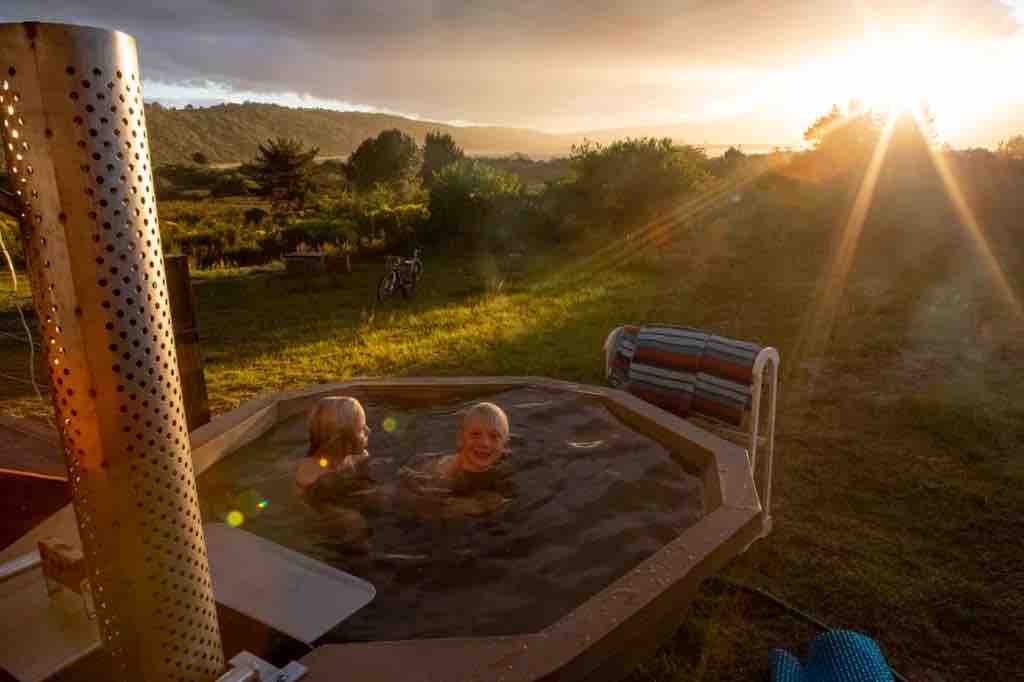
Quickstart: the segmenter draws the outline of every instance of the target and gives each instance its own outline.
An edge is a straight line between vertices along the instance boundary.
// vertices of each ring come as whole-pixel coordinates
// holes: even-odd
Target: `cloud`
[[[1024,1],[1018,0],[1002,0],[1003,4],[1007,6],[1010,9],[1011,15],[1017,24],[1024,26]]]
[[[170,3],[127,3],[122,0],[5,0],[0,20],[36,19],[113,27],[137,36],[146,83],[181,84],[212,81],[228,89],[253,93],[292,93],[386,110],[413,112],[434,120],[462,119],[562,129],[591,125],[623,125],[650,120],[650,115],[690,117],[742,98],[764,70],[782,70],[854,42],[862,36],[866,20],[894,27],[926,17],[941,29],[975,37],[999,36],[1015,29],[1014,8],[1003,0],[873,0],[861,3],[782,0],[635,0],[631,4],[610,0],[344,0],[176,0]],[[723,82],[700,76],[725,72],[740,76]]]

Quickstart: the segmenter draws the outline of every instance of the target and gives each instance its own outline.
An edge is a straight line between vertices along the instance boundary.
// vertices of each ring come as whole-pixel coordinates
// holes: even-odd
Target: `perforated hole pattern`
[[[224,663],[206,554],[177,368],[138,73],[69,63],[61,76],[65,81],[74,140],[54,139],[54,132],[26,122],[17,64],[7,64],[0,80],[3,138],[8,168],[21,203],[22,230],[33,275],[33,293],[47,350],[52,393],[60,426],[98,618],[118,678],[208,681],[223,671]],[[54,171],[45,151],[76,157],[81,175],[77,187],[68,187],[64,177],[59,190],[82,193],[83,202],[66,202],[68,206],[88,206],[85,215],[68,215],[55,197],[40,197],[35,181],[40,170]],[[79,274],[83,257],[91,260],[92,286],[97,290],[73,298],[82,306],[95,300],[95,309],[63,310],[61,290],[70,276],[53,264],[71,261]],[[60,253],[72,241],[45,237],[60,228],[90,230],[90,253]],[[104,412],[107,434],[115,423],[121,432],[115,444],[100,437],[98,421],[82,416]],[[86,358],[83,338],[106,340]]]

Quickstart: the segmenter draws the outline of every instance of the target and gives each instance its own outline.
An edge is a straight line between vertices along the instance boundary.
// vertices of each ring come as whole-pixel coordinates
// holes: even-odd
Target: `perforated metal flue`
[[[119,32],[51,24],[4,24],[0,26],[0,119],[7,166],[19,201],[22,234],[37,314],[47,353],[52,394],[73,491],[73,497],[105,649],[112,658],[111,679],[209,681],[225,669],[203,534],[176,360],[134,39]]]

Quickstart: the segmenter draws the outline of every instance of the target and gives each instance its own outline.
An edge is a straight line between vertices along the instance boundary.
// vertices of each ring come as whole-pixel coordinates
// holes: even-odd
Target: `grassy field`
[[[196,280],[206,374],[213,410],[220,413],[254,396],[283,388],[369,375],[541,375],[596,384],[603,381],[602,341],[609,328],[624,322],[665,321],[693,325],[779,347],[783,369],[776,462],[776,531],[726,568],[725,578],[768,590],[835,626],[853,628],[876,638],[895,669],[914,681],[1013,679],[1024,676],[1021,649],[1024,633],[1024,341],[1019,315],[991,281],[990,269],[945,207],[916,222],[881,210],[866,223],[844,279],[845,261],[836,257],[847,195],[776,177],[746,188],[728,208],[676,223],[672,230],[637,230],[631,242],[538,250],[519,262],[487,255],[427,255],[425,276],[413,300],[373,301],[379,266],[361,265],[349,276],[293,278],[276,269],[198,273]],[[674,639],[633,675],[632,680],[759,680],[772,646],[798,647],[814,630],[764,598],[713,581],[702,588],[695,609]],[[26,346],[7,335],[0,337],[0,407],[5,413],[42,414],[50,408],[34,399],[27,377]],[[1022,291],[1020,254],[1005,243],[995,245],[1017,291]],[[0,290],[2,331],[17,334],[9,281]]]

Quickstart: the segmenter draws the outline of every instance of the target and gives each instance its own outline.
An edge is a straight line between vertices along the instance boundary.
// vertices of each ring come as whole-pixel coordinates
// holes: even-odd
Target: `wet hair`
[[[503,440],[508,440],[510,431],[509,422],[506,414],[498,405],[488,402],[480,402],[469,408],[464,414],[460,436],[472,419],[478,419],[497,430],[502,434]]]
[[[358,436],[357,430],[360,415],[365,421],[365,412],[358,400],[345,396],[331,396],[320,399],[310,412],[307,423],[310,437],[309,455],[314,455],[329,447],[331,452],[341,454],[359,454],[354,452]]]

